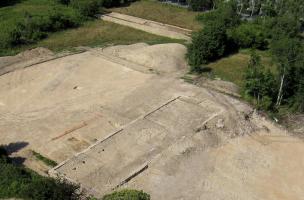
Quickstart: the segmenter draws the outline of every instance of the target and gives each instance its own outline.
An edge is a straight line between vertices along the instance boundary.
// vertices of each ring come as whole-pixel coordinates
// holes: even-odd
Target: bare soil
[[[41,173],[50,169],[28,153],[33,150],[61,164],[48,172],[53,176],[61,176],[78,183],[90,193],[98,197],[114,190],[126,187],[142,189],[151,194],[152,199],[208,199],[212,200],[225,199],[246,199],[251,200],[286,199],[299,200],[303,198],[304,171],[303,141],[255,113],[250,106],[238,99],[203,85],[201,87],[185,82],[179,78],[187,71],[188,67],[184,59],[186,48],[179,44],[154,45],[136,44],[135,45],[110,47],[103,49],[89,49],[85,52],[52,60],[8,73],[0,76],[0,142],[11,147],[11,154],[17,158],[23,158],[25,165]]]
[[[45,48],[40,47],[31,50],[25,51],[16,55],[17,56],[10,56],[0,57],[0,75],[2,75],[6,73],[8,73],[22,67],[23,66],[29,65],[43,60],[52,58],[54,56],[53,52]]]
[[[114,12],[110,12],[112,13],[101,15],[100,14],[100,18],[103,20],[108,21],[126,26],[127,26],[147,32],[175,39],[181,39],[189,41],[190,40],[191,30],[171,25],[161,23],[132,16],[118,13]]]

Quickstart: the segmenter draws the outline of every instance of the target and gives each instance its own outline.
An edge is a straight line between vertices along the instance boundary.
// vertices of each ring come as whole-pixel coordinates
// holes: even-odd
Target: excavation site
[[[0,142],[11,147],[11,156],[22,161],[24,165],[44,176],[59,177],[80,185],[87,194],[97,197],[125,188],[142,190],[150,194],[152,200],[255,200],[284,199],[301,200],[304,196],[304,145],[303,140],[294,136],[286,130],[260,114],[247,103],[234,94],[237,88],[230,89],[229,83],[217,80],[198,85],[190,83],[183,78],[190,69],[184,57],[187,51],[185,46],[178,43],[150,45],[143,43],[98,48],[84,48],[77,52],[56,54],[46,49],[34,49],[18,55],[0,58]],[[33,151],[55,162],[56,166],[48,166],[33,157]]]

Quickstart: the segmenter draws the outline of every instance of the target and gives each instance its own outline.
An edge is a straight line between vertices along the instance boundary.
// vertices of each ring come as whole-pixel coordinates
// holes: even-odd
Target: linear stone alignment
[[[181,39],[185,40],[190,41],[191,30],[171,25],[161,23],[136,17],[118,13],[112,12],[111,13],[98,16],[101,18],[101,19],[115,23],[131,27],[137,29],[141,30],[158,35],[159,35],[175,39]]]
[[[133,122],[121,131],[110,138],[99,143],[73,158],[68,161],[54,170],[59,174],[63,174],[70,179],[80,183],[87,189],[96,195],[105,194],[118,186],[122,185],[131,179],[132,175],[137,175],[145,169],[153,159],[161,154],[166,149],[180,139],[193,132],[193,127],[197,127],[206,121],[214,113],[220,112],[217,110],[207,110],[203,106],[183,100],[183,98],[178,98],[168,102],[148,114]]]

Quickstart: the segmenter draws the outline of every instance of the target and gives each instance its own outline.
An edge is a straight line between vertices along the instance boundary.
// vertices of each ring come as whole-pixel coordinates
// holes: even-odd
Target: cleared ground
[[[90,49],[86,52],[64,57],[22,69],[0,76],[0,141],[4,144],[8,144],[14,157],[25,158],[24,164],[40,172],[50,169],[30,156],[29,150],[33,150],[61,164],[50,171],[50,175],[59,175],[81,184],[88,192],[98,196],[124,187],[142,189],[151,194],[152,199],[208,199],[212,200],[223,199],[246,199],[250,200],[287,199],[297,200],[303,198],[304,171],[303,142],[254,113],[250,106],[237,99],[209,89],[195,86],[180,79],[188,69],[184,57],[187,48],[179,44],[165,44],[149,46],[143,43],[127,46],[116,46],[103,49]]]
[[[160,23],[155,21],[147,20],[145,19],[123,14],[112,12],[112,13],[101,15],[100,18],[106,21],[108,21],[127,26],[147,32],[166,37],[174,39],[177,39],[190,41],[191,32],[193,32],[191,30],[182,28],[175,26]]]

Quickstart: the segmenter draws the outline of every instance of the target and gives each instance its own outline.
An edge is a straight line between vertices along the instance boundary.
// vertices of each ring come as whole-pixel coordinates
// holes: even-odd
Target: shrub
[[[101,199],[103,200],[150,200],[150,195],[143,192],[143,191],[132,190],[124,189],[126,190],[117,191],[110,194],[106,195]]]
[[[240,19],[236,12],[236,6],[233,1],[221,4],[217,10],[204,14],[199,16],[198,19],[204,22],[205,26],[203,30],[200,31],[192,36],[192,43],[188,47],[187,58],[192,71],[201,72],[202,68],[201,65],[215,60],[232,51],[235,51],[235,47],[234,43],[229,40],[227,36],[227,29],[232,28],[240,24]]]
[[[275,89],[277,84],[275,75],[269,70],[265,70],[265,68],[261,63],[261,57],[258,55],[253,51],[251,55],[251,58],[249,62],[248,67],[245,74],[245,80],[244,89],[245,95],[246,95],[251,98],[255,101],[258,108],[269,110],[273,107],[275,99],[276,89]]]
[[[239,26],[228,31],[229,36],[239,47],[244,48],[255,48],[263,50],[267,48],[268,45],[267,38],[266,30],[260,25],[252,23],[244,23]]]
[[[218,24],[213,24],[215,25],[210,25],[205,27],[204,29],[193,35],[192,39],[192,43],[188,46],[188,50],[187,55],[188,61],[191,67],[191,71],[201,72],[201,69],[200,65],[203,64],[207,64],[207,63],[216,59],[224,55],[226,48],[227,41],[226,32],[224,28]]]
[[[71,6],[79,11],[81,15],[85,16],[92,17],[97,14],[99,10],[100,2],[99,0],[71,0],[70,4]]]
[[[54,32],[60,30],[66,29],[67,28],[71,28],[79,26],[82,22],[82,16],[79,15],[79,13],[71,9],[60,9],[54,8],[48,13],[49,23],[49,24],[45,26],[43,30],[47,31],[48,32]]]
[[[215,23],[220,23],[222,27],[227,29],[230,28],[238,26],[241,22],[240,17],[237,13],[237,8],[235,3],[233,2],[235,1],[231,1],[229,2],[223,3],[219,5],[219,7],[215,10],[201,14],[197,16],[197,20],[202,21],[205,26],[212,25]]]
[[[28,44],[33,43],[48,36],[48,32],[53,32],[67,28],[76,27],[81,23],[81,18],[76,12],[72,11],[69,12],[61,9],[54,8],[47,13],[40,15],[33,16],[28,13],[26,13],[23,19],[16,23],[15,27],[9,32],[9,36],[7,39],[9,43],[13,46],[24,44]]]
[[[16,26],[15,27],[10,33],[10,39],[9,37],[10,42],[13,46],[21,44],[29,44],[34,42],[47,36],[47,33],[42,30],[42,28],[48,22],[46,18],[39,16],[41,17],[36,17],[26,16],[24,20],[17,22]]]

